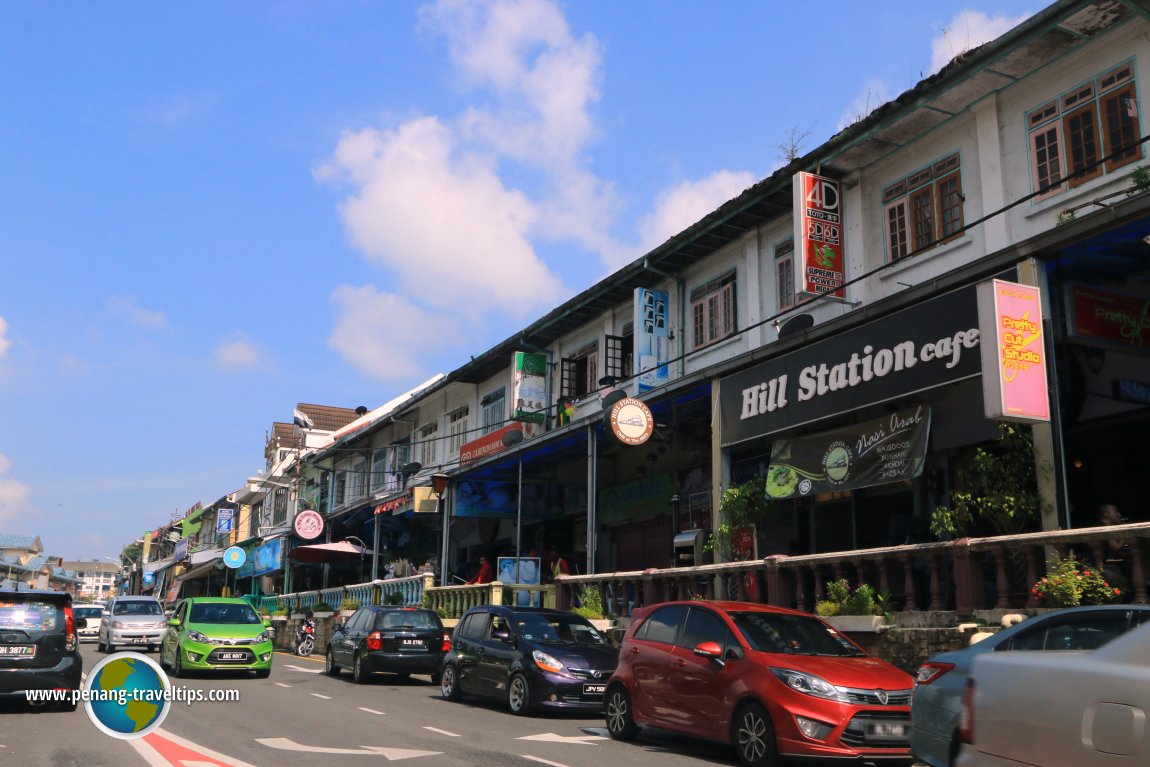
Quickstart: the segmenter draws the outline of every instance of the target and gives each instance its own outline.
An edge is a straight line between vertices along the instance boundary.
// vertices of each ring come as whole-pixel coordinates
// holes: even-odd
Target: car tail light
[[[78,643],[75,626],[74,614],[71,605],[64,605],[65,629],[65,650],[70,651],[76,649]]]
[[[958,739],[959,743],[974,744],[974,691],[975,683],[973,679],[968,679],[964,688],[961,700],[961,711],[958,723]]]
[[[367,638],[367,648],[371,651],[377,651],[382,649],[382,634],[378,631],[372,631]]]
[[[443,634],[442,645],[442,652],[446,653],[451,650],[451,635],[446,632]]]
[[[933,662],[929,661],[922,664],[917,670],[915,680],[917,684],[924,685],[929,685],[954,668],[956,664],[941,662]]]

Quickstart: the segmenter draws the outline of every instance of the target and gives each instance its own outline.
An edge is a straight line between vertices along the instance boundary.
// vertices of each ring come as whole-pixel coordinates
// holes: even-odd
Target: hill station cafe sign
[[[905,401],[888,416],[817,434],[789,437],[783,434],[773,440],[766,492],[773,498],[798,497],[830,490],[861,488],[920,476],[929,444],[930,405],[904,402],[915,394],[982,374],[985,417],[1026,422],[1049,421],[1049,404],[1039,289],[995,279],[979,285],[961,288],[724,378],[720,385],[720,441],[725,447],[889,401]]]

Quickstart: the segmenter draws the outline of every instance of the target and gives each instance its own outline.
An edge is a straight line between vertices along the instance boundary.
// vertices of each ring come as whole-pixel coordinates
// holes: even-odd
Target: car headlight
[[[209,637],[195,630],[188,630],[188,636],[191,640],[202,643],[210,643],[213,641]]]
[[[111,625],[113,629],[121,630],[127,627],[123,622],[119,621],[113,621]]]
[[[804,694],[845,703],[849,703],[849,699],[845,693],[835,686],[823,679],[814,675],[792,669],[772,668],[771,671],[786,685],[791,689]]]
[[[255,643],[263,643],[269,641],[270,637],[267,631],[262,631],[255,639]]]
[[[532,658],[538,667],[546,671],[557,673],[563,669],[563,665],[556,659],[552,656],[539,650],[532,651]]]

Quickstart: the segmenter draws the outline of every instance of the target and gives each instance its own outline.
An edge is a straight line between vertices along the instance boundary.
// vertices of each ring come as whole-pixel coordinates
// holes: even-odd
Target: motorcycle
[[[303,620],[297,631],[295,639],[295,650],[296,654],[305,657],[310,655],[314,650],[315,646],[315,625],[314,620],[308,618]]]

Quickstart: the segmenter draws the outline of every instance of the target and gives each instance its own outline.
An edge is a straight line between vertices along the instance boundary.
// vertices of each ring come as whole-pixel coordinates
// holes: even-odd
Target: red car
[[[731,744],[743,765],[774,765],[787,758],[911,765],[909,743],[912,676],[872,656],[818,617],[803,612],[758,604],[734,602],[683,601],[659,604],[638,612],[622,643],[617,668],[608,682],[604,708],[609,735],[622,741],[635,738],[641,726],[652,726]]]

